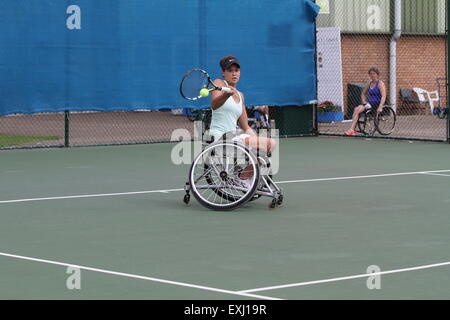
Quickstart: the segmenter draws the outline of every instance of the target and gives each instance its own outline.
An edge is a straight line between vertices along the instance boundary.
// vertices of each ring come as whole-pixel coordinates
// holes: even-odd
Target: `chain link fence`
[[[171,140],[172,133],[177,129],[186,129],[193,137],[194,131],[194,119],[187,110],[179,109],[172,110],[150,111],[132,111],[99,112],[95,111],[35,114],[29,115],[24,114],[12,115],[0,117],[0,149],[13,148],[58,147],[104,145],[139,144],[162,142],[167,142]]]
[[[447,45],[447,0],[316,0],[321,7],[321,12],[317,20],[317,59],[318,81],[318,133],[325,135],[342,135],[352,127],[352,118],[357,107],[364,104],[361,96],[370,81],[368,70],[373,66],[381,72],[379,78],[386,86],[386,105],[390,105],[396,114],[395,126],[390,134],[382,137],[409,139],[444,141],[448,140]],[[356,124],[356,135],[368,134],[359,132]],[[376,130],[373,137],[382,136]]]
[[[199,139],[204,129],[200,128],[198,121],[202,122],[207,109],[197,109],[181,108],[177,109],[152,111],[145,110],[137,111],[126,111],[104,112],[93,111],[31,114],[17,114],[0,117],[0,149],[59,147],[139,144],[177,141],[181,138]],[[297,107],[299,106],[276,107],[270,106],[268,110],[270,117],[266,122],[262,112],[257,113],[257,109],[250,107],[246,110],[249,117],[249,125],[255,130],[271,128],[278,128],[281,137],[314,135],[313,128],[312,106]]]

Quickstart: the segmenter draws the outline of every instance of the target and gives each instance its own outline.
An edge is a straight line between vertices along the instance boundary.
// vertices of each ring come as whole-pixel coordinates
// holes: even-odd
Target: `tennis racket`
[[[227,92],[231,92],[231,89],[227,87],[219,87],[214,84],[207,72],[201,69],[192,69],[185,74],[181,81],[180,88],[180,92],[182,97],[188,100],[197,100],[203,97],[200,93],[200,90],[206,89],[210,92],[216,90],[221,90]]]

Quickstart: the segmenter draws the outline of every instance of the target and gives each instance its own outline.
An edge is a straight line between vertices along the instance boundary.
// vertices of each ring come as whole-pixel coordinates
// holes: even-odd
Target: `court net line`
[[[450,261],[446,262],[419,266],[406,268],[390,270],[378,272],[346,276],[334,278],[319,280],[303,282],[281,285],[266,287],[244,290],[238,291],[241,293],[251,293],[255,292],[281,289],[319,284],[328,283],[347,280],[351,280],[361,278],[380,276],[382,275],[398,273],[414,271],[433,268],[445,266],[450,266]]]
[[[183,191],[183,188],[179,188],[177,189],[173,189],[151,190],[146,191],[124,192],[114,193],[92,194],[81,195],[63,196],[46,197],[32,198],[22,199],[4,200],[0,200],[0,204],[19,203],[24,202],[41,201],[52,200],[75,199],[84,198],[107,197],[117,196],[132,195],[144,194],[159,193],[166,193]],[[276,181],[277,184],[301,183],[308,182],[334,181],[343,180],[361,179],[396,176],[414,175],[423,174],[430,174],[446,172],[450,172],[450,170],[435,170],[431,171],[419,171],[413,172],[391,173],[382,174],[366,175],[356,176],[338,177],[330,178],[308,179],[297,180],[281,181]]]
[[[184,287],[227,294],[238,296],[241,296],[266,300],[282,300],[282,299],[266,296],[251,294],[252,293],[239,292],[217,288],[186,283],[145,276],[102,269],[56,261],[36,258],[12,254],[0,252],[0,256],[29,261],[74,268],[94,272],[136,279],[149,281]]]

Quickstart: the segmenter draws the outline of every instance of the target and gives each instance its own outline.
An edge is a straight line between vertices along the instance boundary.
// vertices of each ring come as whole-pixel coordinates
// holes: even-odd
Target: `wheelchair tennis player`
[[[237,90],[236,86],[240,79],[240,62],[235,56],[226,56],[219,61],[222,72],[223,79],[217,79],[212,82],[213,89],[210,89],[212,115],[209,130],[213,143],[207,146],[195,159],[189,174],[189,180],[186,184],[184,202],[188,204],[191,190],[198,202],[207,207],[216,210],[232,210],[249,201],[254,200],[262,196],[272,197],[271,208],[282,204],[283,198],[282,191],[273,181],[271,175],[267,169],[271,165],[269,157],[276,146],[276,142],[273,138],[259,136],[249,127],[245,104],[244,94]],[[240,129],[235,125],[239,124]]]

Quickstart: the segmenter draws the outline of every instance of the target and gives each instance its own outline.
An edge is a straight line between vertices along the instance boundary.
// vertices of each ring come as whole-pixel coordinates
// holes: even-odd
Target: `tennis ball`
[[[205,88],[204,88],[200,90],[200,95],[203,97],[207,97],[209,94],[209,90]]]

